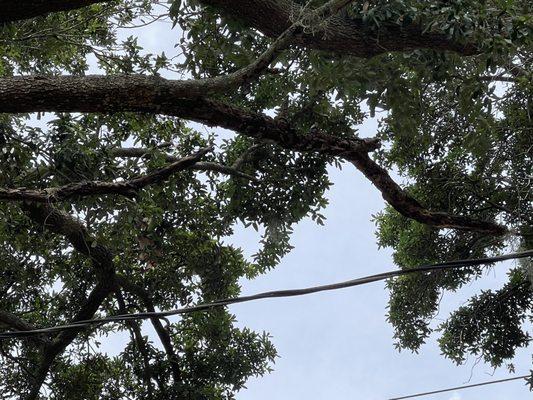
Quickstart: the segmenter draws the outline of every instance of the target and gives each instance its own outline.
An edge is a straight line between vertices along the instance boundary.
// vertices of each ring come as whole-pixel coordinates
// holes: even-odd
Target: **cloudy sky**
[[[248,388],[239,394],[238,400],[305,399],[385,399],[420,392],[509,377],[509,373],[504,369],[494,372],[490,366],[470,360],[463,366],[456,366],[441,356],[434,337],[416,354],[395,351],[392,330],[385,317],[388,295],[382,282],[369,285],[289,299],[274,299],[231,306],[241,325],[270,332],[280,356],[271,375],[249,381]],[[347,166],[342,171],[332,170],[331,175],[334,185],[328,196],[330,204],[325,213],[327,220],[325,226],[321,227],[308,220],[297,227],[293,240],[295,248],[275,270],[250,282],[243,282],[243,295],[262,291],[330,283],[394,269],[389,250],[379,249],[375,243],[375,227],[369,217],[383,208],[384,203],[376,189],[352,167]],[[518,400],[532,398],[521,380],[426,397],[435,400]],[[481,289],[501,287],[506,278],[505,273],[511,263],[497,265],[478,282],[469,285],[459,292],[445,295],[437,319],[446,317],[451,311]],[[531,349],[519,353],[515,363],[517,374],[527,374],[531,366]],[[246,249],[253,249],[256,241],[250,233],[241,231],[235,240]]]
[[[464,366],[457,366],[441,357],[434,337],[416,354],[395,351],[392,328],[386,321],[387,293],[382,282],[358,287],[294,298],[266,300],[231,306],[231,311],[236,314],[240,326],[269,332],[280,356],[271,374],[249,381],[247,388],[237,395],[238,400],[307,399],[315,400],[330,399],[382,399],[495,379],[506,378],[511,375],[504,369],[494,371],[488,366],[471,359]],[[331,168],[331,179],[335,185],[328,194],[330,204],[324,213],[327,217],[326,226],[317,226],[311,221],[305,221],[296,228],[292,241],[295,248],[276,269],[252,281],[242,281],[243,294],[331,283],[394,269],[390,249],[378,249],[375,240],[375,227],[370,217],[384,208],[384,202],[376,189],[353,166],[345,166],[342,171]],[[521,380],[425,397],[434,400],[512,400],[531,399],[531,394]],[[443,318],[481,288],[498,288],[505,282],[507,269],[513,264],[498,264],[480,280],[469,285],[457,293],[445,294],[437,320]],[[164,52],[169,56],[175,54],[174,44],[180,35],[167,24],[160,23],[132,31],[123,31],[124,36],[135,34],[148,53]],[[241,246],[249,256],[257,250],[258,235],[252,230],[238,229],[231,242]],[[531,366],[531,349],[519,353],[514,364],[518,375],[527,374]],[[111,353],[121,347],[122,337],[118,335],[105,346]],[[372,136],[376,127],[373,121],[360,128],[360,136]]]

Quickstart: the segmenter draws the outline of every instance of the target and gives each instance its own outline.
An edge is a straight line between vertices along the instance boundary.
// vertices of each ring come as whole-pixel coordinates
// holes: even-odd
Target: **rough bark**
[[[190,81],[174,81],[156,77],[132,75],[98,76],[93,75],[84,77],[66,76],[47,77],[41,76],[15,77],[0,78],[0,113],[18,113],[54,111],[59,112],[95,112],[110,113],[127,111],[153,113],[176,116],[213,126],[218,126],[239,132],[260,140],[274,142],[288,149],[299,151],[318,151],[333,156],[339,156],[353,152],[374,150],[379,146],[375,140],[344,139],[318,132],[311,135],[302,136],[285,121],[276,119],[203,97],[193,89],[194,83]]]
[[[382,26],[378,31],[373,31],[360,20],[337,15],[329,18],[323,29],[315,33],[302,33],[291,39],[295,44],[315,49],[367,58],[390,51],[406,51],[425,48],[440,51],[453,51],[465,55],[477,54],[476,46],[459,44],[451,40],[445,35],[433,33],[423,33],[423,29],[416,25],[401,26],[393,25]],[[269,37],[276,38],[291,27],[297,16],[301,15],[301,6],[290,0],[200,0],[202,4],[214,7],[222,13],[242,21],[249,26],[258,30]],[[113,2],[109,0],[0,0],[0,23],[21,20],[60,11],[67,11],[98,3]]]
[[[380,145],[376,139],[345,139],[319,132],[303,135],[286,120],[272,118],[263,114],[249,111],[219,101],[201,97],[188,91],[194,83],[190,81],[171,81],[156,77],[129,75],[125,76],[95,76],[77,77],[69,76],[47,77],[16,77],[0,78],[0,112],[20,113],[53,111],[70,112],[98,112],[109,113],[123,111],[144,112],[177,116],[209,125],[223,127],[262,141],[274,143],[290,150],[304,152],[316,152],[328,156],[339,157],[354,164],[381,192],[384,198],[400,213],[419,222],[440,228],[450,228],[476,231],[496,235],[504,234],[507,229],[492,222],[438,212],[429,211],[412,198],[395,183],[387,172],[367,156]]]
[[[48,14],[53,12],[66,11],[80,8],[98,3],[110,2],[113,0],[0,0],[0,23],[16,21],[35,17]]]
[[[477,52],[475,46],[458,44],[441,34],[431,33],[423,33],[423,29],[415,24],[402,27],[395,25],[382,26],[378,31],[373,31],[360,20],[349,18],[345,16],[338,15],[330,18],[322,30],[314,34],[310,33],[302,33],[295,38],[295,43],[305,47],[341,54],[367,58],[391,51],[407,51],[424,48],[442,51],[453,51],[465,55],[471,55]],[[258,30],[264,34],[273,38],[277,37],[291,25],[297,15],[301,15],[301,6],[290,0],[199,0],[202,4],[212,6],[229,16],[242,21],[247,25]]]

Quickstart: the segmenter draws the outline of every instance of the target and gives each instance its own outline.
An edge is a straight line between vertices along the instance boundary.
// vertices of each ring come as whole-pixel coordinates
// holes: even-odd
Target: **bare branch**
[[[464,80],[472,79],[477,80],[483,82],[501,82],[516,83],[518,78],[514,77],[505,76],[505,74],[500,74],[498,75],[484,75],[471,77],[462,75],[451,75],[452,78]]]
[[[190,169],[201,171],[210,171],[228,175],[249,180],[253,182],[258,183],[259,179],[251,175],[242,172],[232,167],[216,163],[210,162],[199,162]]]

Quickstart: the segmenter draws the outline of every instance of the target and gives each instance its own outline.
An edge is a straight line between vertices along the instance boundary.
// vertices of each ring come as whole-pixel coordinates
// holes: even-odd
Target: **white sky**
[[[374,283],[366,286],[293,298],[260,301],[230,306],[230,310],[237,315],[239,326],[269,332],[280,356],[271,374],[249,381],[247,388],[237,395],[237,400],[332,399],[383,399],[466,384],[509,377],[507,370],[501,369],[495,372],[488,366],[470,359],[465,366],[456,366],[441,356],[434,338],[416,354],[394,350],[392,329],[385,319],[388,296],[383,283]],[[295,248],[276,269],[252,281],[242,281],[243,295],[264,291],[326,284],[394,269],[389,249],[378,249],[375,240],[375,227],[370,217],[384,208],[384,203],[378,191],[352,166],[345,166],[342,171],[331,169],[331,179],[334,185],[327,196],[330,203],[324,213],[328,219],[324,228],[306,220],[297,226],[292,241]],[[521,380],[422,398],[437,400],[519,400],[533,397]],[[139,35],[139,42],[147,52],[156,53],[163,51],[169,56],[175,54],[174,44],[179,36],[177,31],[172,32],[169,25],[157,23],[145,28],[125,31],[126,35]],[[444,318],[448,313],[482,288],[498,288],[506,281],[505,272],[512,263],[499,265],[481,280],[443,298],[440,317]],[[250,256],[257,248],[258,237],[254,230],[239,229],[232,240]],[[520,351],[515,360],[517,375],[526,374],[531,368],[531,349]],[[113,352],[122,347],[123,335],[116,335],[103,349]],[[372,120],[361,128],[360,136],[372,136],[377,125]]]

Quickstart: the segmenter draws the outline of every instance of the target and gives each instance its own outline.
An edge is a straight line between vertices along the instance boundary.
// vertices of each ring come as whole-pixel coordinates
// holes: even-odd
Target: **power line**
[[[0,340],[4,339],[24,337],[35,335],[51,333],[71,329],[77,329],[92,325],[123,321],[156,318],[162,318],[170,316],[202,311],[221,306],[252,301],[262,299],[300,296],[325,291],[335,290],[362,285],[395,277],[415,273],[468,267],[514,259],[533,257],[533,250],[522,251],[498,256],[475,259],[460,260],[428,265],[402,270],[396,270],[337,283],[298,289],[283,290],[264,292],[253,295],[218,300],[213,302],[161,312],[149,312],[125,314],[121,314],[102,318],[78,321],[67,324],[45,328],[22,331],[0,332]]]
[[[410,395],[406,396],[391,398],[388,400],[399,400],[412,398],[435,394],[464,389],[481,386],[499,383],[529,378],[532,375],[525,375],[521,376],[503,379],[483,382],[479,383],[455,387],[427,392]]]

